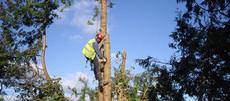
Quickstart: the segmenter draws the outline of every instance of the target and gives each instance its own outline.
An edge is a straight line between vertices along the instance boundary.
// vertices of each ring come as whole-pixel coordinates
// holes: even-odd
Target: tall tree
[[[119,64],[118,63],[119,67],[119,68],[116,69],[115,67],[114,70],[115,68],[114,72],[113,87],[112,86],[114,94],[113,96],[116,96],[118,101],[128,101],[128,92],[129,94],[128,89],[129,89],[128,85],[131,79],[130,80],[131,76],[130,78],[129,75],[130,77],[129,72],[130,71],[126,72],[126,53],[125,51],[121,52],[123,53],[119,52],[116,54],[116,58],[119,60],[121,59],[121,61],[116,61],[118,62],[122,62]],[[116,100],[115,97],[114,100]]]
[[[170,46],[178,50],[178,56],[172,59],[173,68],[175,73],[173,79],[178,83],[178,87],[184,94],[188,94],[190,96],[194,96],[200,101],[209,101],[220,100],[225,101],[229,99],[230,89],[230,33],[230,0],[177,0],[177,2],[186,4],[186,9],[181,11],[176,19],[177,23],[177,27],[175,32],[170,35],[174,41]]]
[[[47,97],[52,96],[54,90],[59,90],[63,94],[61,87],[58,83],[43,80],[44,76],[38,76],[38,78],[34,78],[34,75],[30,74],[35,74],[31,65],[31,63],[37,64],[37,57],[39,57],[41,53],[42,47],[42,38],[45,34],[46,28],[51,24],[52,24],[54,19],[58,15],[53,11],[62,5],[69,5],[71,1],[69,0],[61,0],[63,1],[55,0],[2,0],[0,3],[0,14],[1,12],[0,19],[0,54],[0,83],[1,87],[0,92],[3,92],[4,88],[11,87],[15,88],[15,91],[21,93],[21,99],[27,99],[38,98],[46,96]],[[51,89],[42,89],[45,87],[49,88]]]
[[[102,33],[105,37],[104,50],[105,57],[107,60],[104,66],[104,81],[109,81],[110,83],[104,86],[103,89],[103,101],[110,101],[113,99],[111,98],[112,92],[112,87],[111,87],[112,85],[110,81],[111,81],[111,64],[110,53],[111,55],[110,50],[110,43],[109,34],[107,32],[107,0],[101,0],[101,29]]]
[[[173,78],[172,78],[174,74],[172,71],[172,69],[167,63],[161,62],[156,59],[152,57],[148,57],[145,59],[137,59],[136,62],[145,69],[144,70],[144,71],[136,76],[134,80],[134,85],[135,83],[134,89],[141,92],[141,96],[136,98],[140,98],[141,100],[148,101],[171,101],[182,101],[184,100],[183,95],[183,93],[178,90],[177,83],[174,82]]]

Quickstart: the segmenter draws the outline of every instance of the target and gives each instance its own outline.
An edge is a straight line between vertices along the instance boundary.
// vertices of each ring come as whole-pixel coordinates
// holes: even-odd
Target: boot
[[[102,88],[103,86],[108,84],[109,82],[108,81],[104,81],[103,78],[102,73],[98,73],[98,77],[99,87]]]
[[[100,80],[99,83],[99,87],[101,91],[105,85],[109,84],[109,81]]]

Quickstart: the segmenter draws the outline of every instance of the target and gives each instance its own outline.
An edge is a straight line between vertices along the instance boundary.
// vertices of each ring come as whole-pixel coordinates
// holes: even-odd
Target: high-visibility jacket
[[[90,59],[93,60],[95,58],[96,54],[96,53],[93,47],[93,43],[97,41],[93,38],[94,39],[89,40],[88,42],[84,47],[82,51],[82,52],[84,55],[85,56]]]

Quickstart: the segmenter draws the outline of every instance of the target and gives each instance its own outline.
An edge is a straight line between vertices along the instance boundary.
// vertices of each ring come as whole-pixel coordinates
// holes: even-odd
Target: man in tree
[[[107,62],[106,61],[106,60],[102,54],[100,50],[99,44],[103,39],[104,37],[101,32],[98,32],[95,37],[95,38],[89,40],[87,44],[84,47],[82,51],[83,54],[86,58],[88,62],[89,60],[91,64],[90,64],[93,68],[96,80],[100,81],[99,82],[99,86],[102,87],[105,83],[102,78],[102,74],[101,72],[102,68],[100,64],[103,63]]]

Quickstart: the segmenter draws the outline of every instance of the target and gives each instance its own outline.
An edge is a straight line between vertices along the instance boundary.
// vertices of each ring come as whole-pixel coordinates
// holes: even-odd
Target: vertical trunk
[[[126,65],[126,51],[124,50],[122,54],[122,60],[121,69],[122,79],[125,80],[126,78],[125,79],[126,75],[125,67]]]
[[[96,101],[103,101],[103,92],[104,91],[98,90],[97,95],[97,97]]]
[[[109,35],[107,33],[107,0],[101,0],[101,29],[103,34],[106,35],[105,43],[104,45],[105,53],[104,53],[107,60],[107,61],[104,66],[104,81],[109,81],[109,84],[105,85],[103,89],[103,95],[104,93],[103,100],[104,101],[109,101],[113,100],[111,98],[112,91],[111,90],[112,88],[111,87],[112,85],[110,81],[112,80],[110,80],[111,78],[111,67],[110,52],[110,42]]]
[[[51,81],[51,79],[47,71],[45,62],[45,58],[46,44],[46,30],[44,30],[42,37],[43,38],[42,43],[43,44],[42,49],[42,65],[45,77],[45,79],[49,81],[50,79]]]
[[[126,65],[126,53],[127,52],[123,51],[122,56],[122,61],[120,70],[121,74],[122,81],[125,81],[126,79],[126,73],[125,69]],[[123,85],[122,85],[119,90],[120,90],[120,93],[118,93],[118,101],[128,101],[126,96],[125,93]]]

